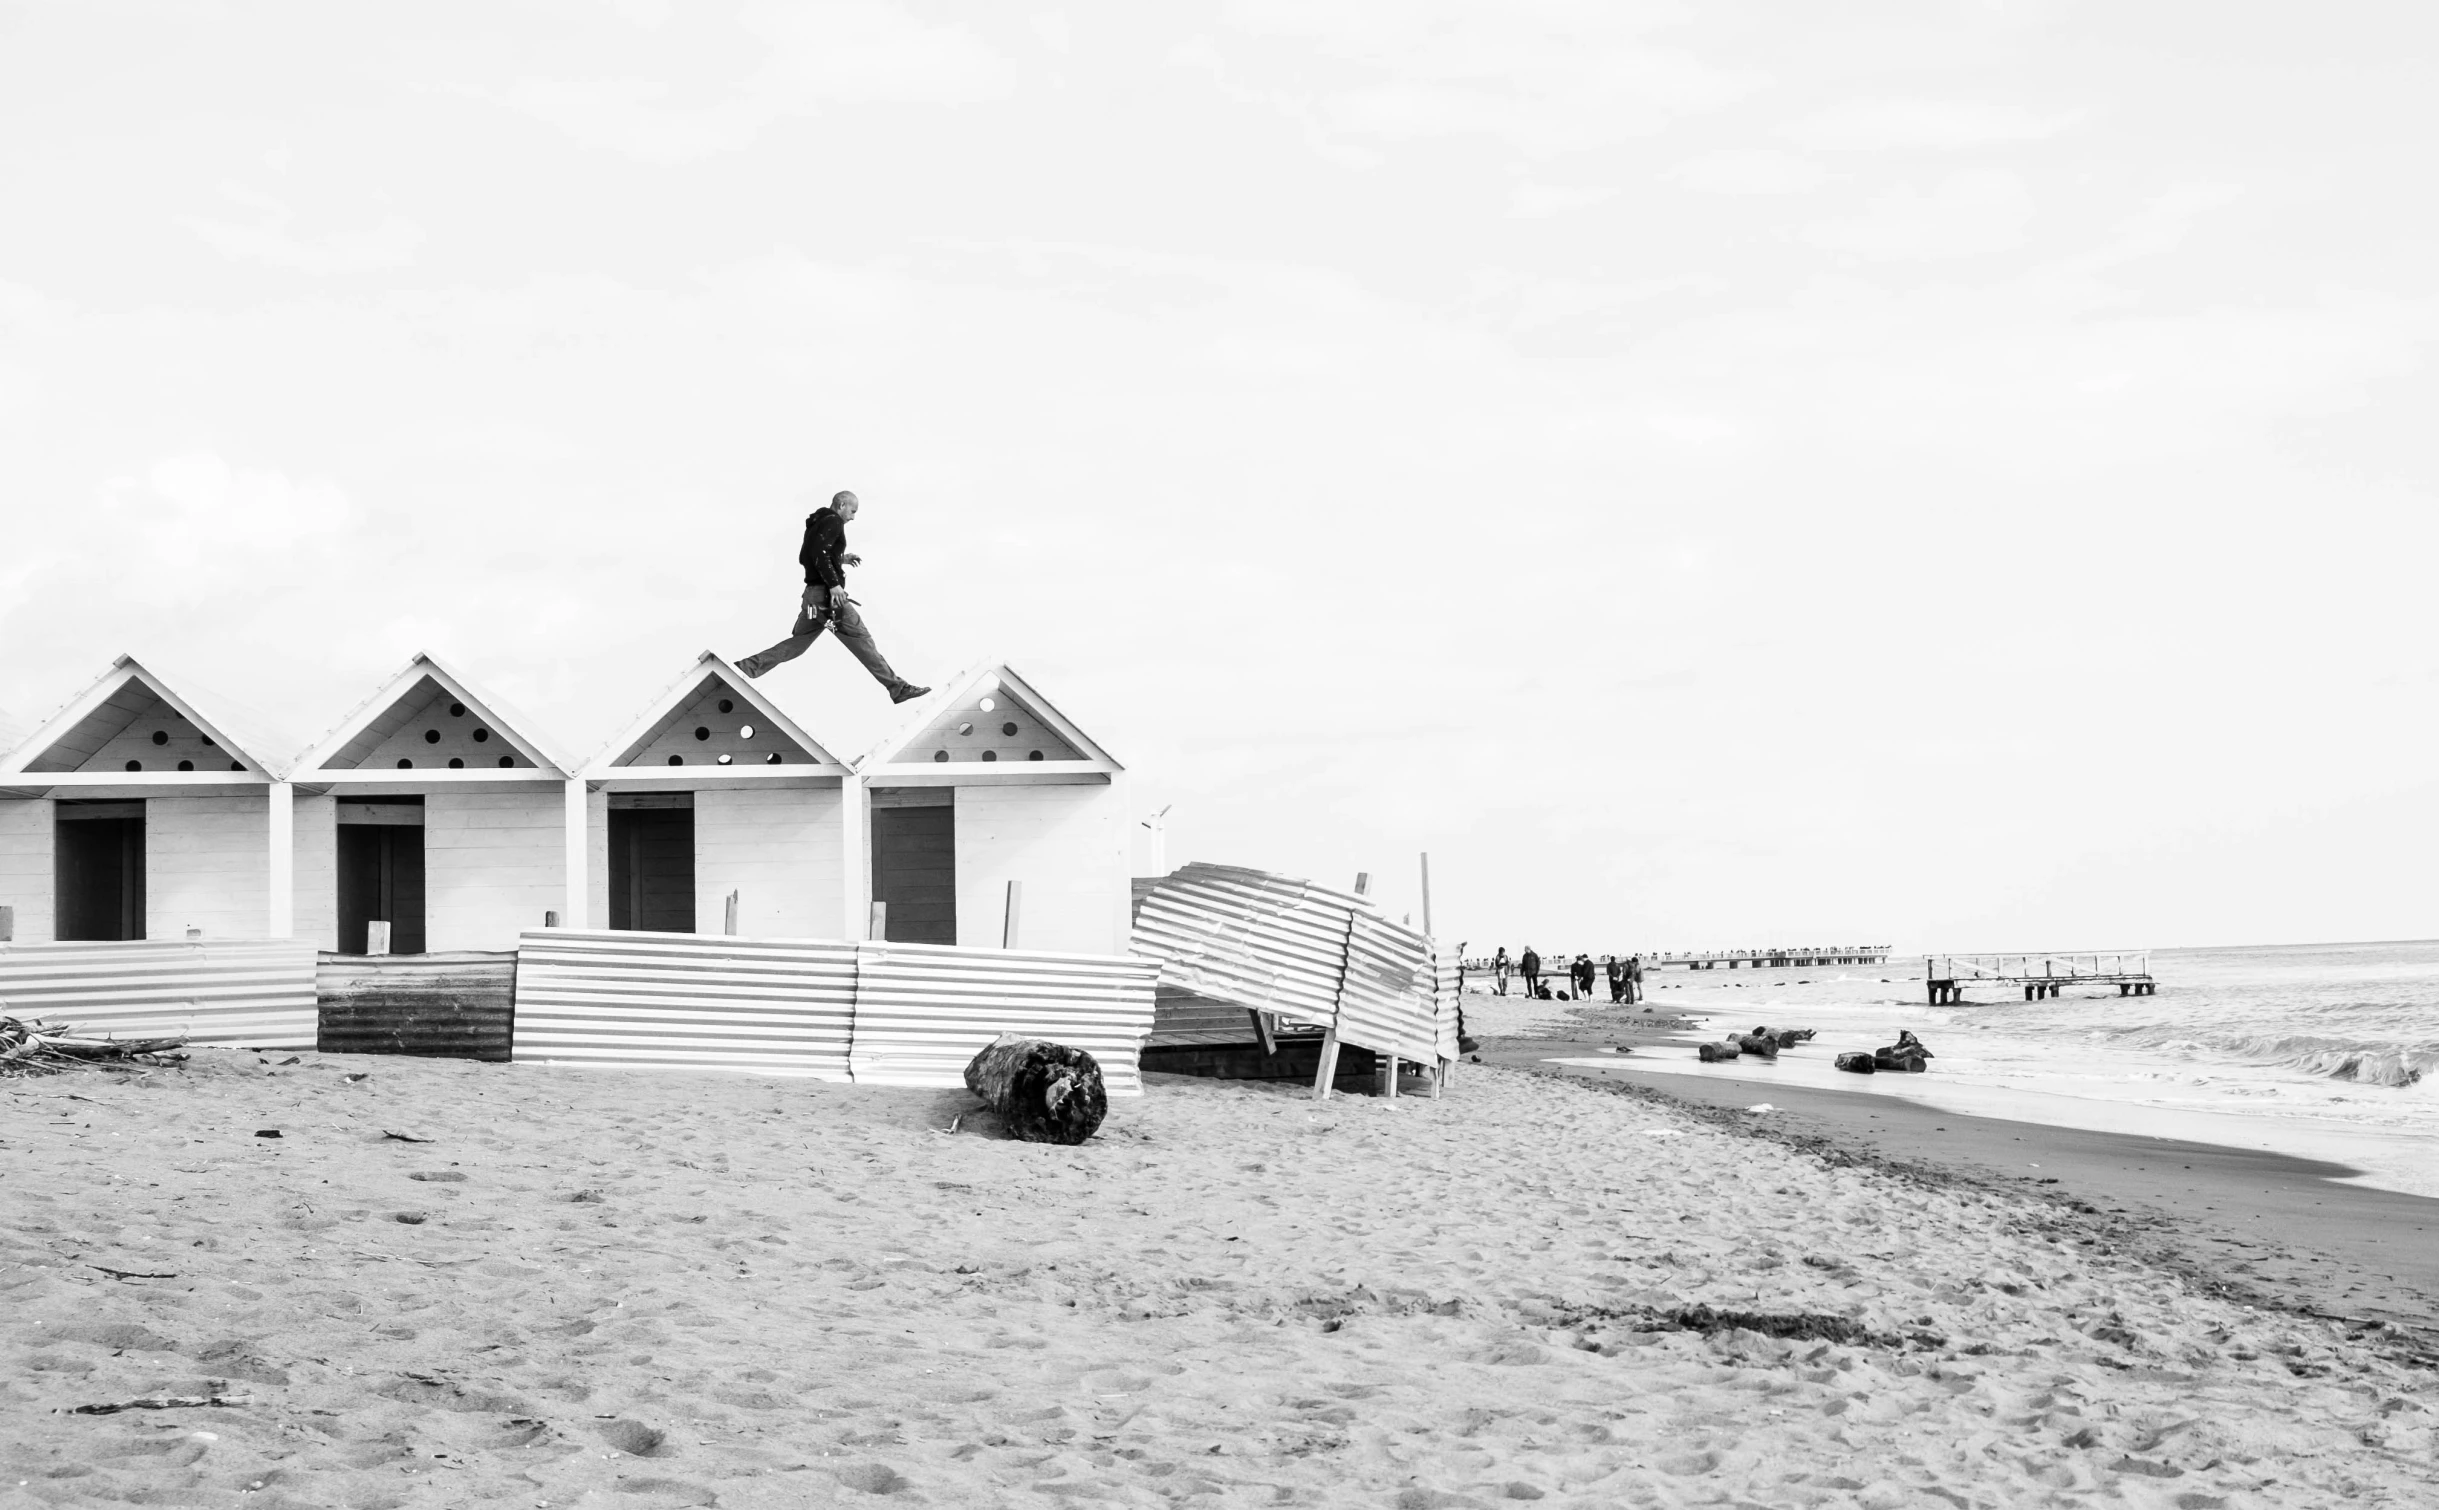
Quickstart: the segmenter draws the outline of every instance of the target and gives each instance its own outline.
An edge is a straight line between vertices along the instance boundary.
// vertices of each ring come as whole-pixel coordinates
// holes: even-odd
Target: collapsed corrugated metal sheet
[[[1132,952],[1159,962],[1162,983],[1326,1028],[1335,1022],[1345,969],[1346,940],[1354,907],[1305,882],[1250,869],[1195,863],[1163,877],[1136,909]]]
[[[1337,1027],[1341,1042],[1361,1045],[1405,1059],[1429,1062],[1440,1058],[1436,1029],[1434,963],[1429,941],[1421,935],[1359,910],[1351,915],[1346,975]]]
[[[1152,1025],[1155,964],[1134,958],[875,942],[859,945],[851,1068],[856,1083],[957,1087],[971,1058],[1003,1031],[1053,1040],[1093,1054],[1111,1096],[1141,1095],[1138,1052]]]
[[[837,942],[752,940],[732,937],[619,931],[535,930],[519,936],[513,1056],[518,1060],[637,1067],[730,1069],[846,1081],[858,967],[855,946]]]
[[[1435,1035],[1439,1059],[1454,1060],[1460,1057],[1462,985],[1462,959],[1457,945],[1449,944],[1435,946],[1434,994],[1435,1002]]]
[[[1426,1062],[1456,1058],[1454,961],[1419,932],[1387,921],[1364,899],[1303,881],[1247,869],[1196,863],[1163,877],[1137,900],[1132,951],[1160,965],[1160,986],[1336,1030],[1341,1042]]]
[[[0,1013],[25,1019],[43,1018],[95,1036],[139,1037],[185,1035],[196,1044],[294,1049],[313,1049],[317,1035],[315,949],[305,941],[189,941],[179,940],[0,945]]]
[[[465,951],[383,956],[321,954],[318,961],[319,1047],[323,1052],[395,1054],[505,1062],[512,1058],[516,957],[514,953]]]

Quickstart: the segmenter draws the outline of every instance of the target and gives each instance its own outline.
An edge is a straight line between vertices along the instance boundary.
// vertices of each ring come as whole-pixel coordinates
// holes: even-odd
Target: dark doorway
[[[390,953],[419,954],[427,951],[424,816],[421,797],[343,800],[337,826],[337,953],[362,955],[368,951],[368,923],[381,920],[390,924]]]
[[[609,926],[615,930],[692,932],[696,929],[694,816],[691,794],[615,794],[608,816],[609,862]]]
[[[139,801],[59,801],[55,809],[55,937],[61,941],[120,941],[145,939],[145,805]]]
[[[955,945],[957,938],[954,808],[949,801],[917,806],[888,804],[877,795],[872,817],[872,899],[887,904],[883,928],[888,941]],[[952,789],[940,789],[940,798],[951,798]]]

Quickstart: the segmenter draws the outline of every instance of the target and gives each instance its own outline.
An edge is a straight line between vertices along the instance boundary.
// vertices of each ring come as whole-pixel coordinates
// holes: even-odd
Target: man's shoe
[[[763,674],[766,668],[750,657],[746,660],[734,663],[739,671],[750,679],[757,679]]]
[[[900,704],[927,695],[933,689],[925,686],[919,686],[909,683],[904,683],[892,691],[891,696],[893,704]]]

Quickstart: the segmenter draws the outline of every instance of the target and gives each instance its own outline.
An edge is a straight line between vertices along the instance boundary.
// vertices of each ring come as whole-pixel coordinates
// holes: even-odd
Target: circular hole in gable
[[[973,732],[974,726],[970,721],[958,724],[956,732],[960,735],[969,735]]]
[[[727,698],[721,698],[717,704],[719,712],[726,714],[734,711],[734,700]]]
[[[1001,733],[1007,737],[1014,737],[1018,732],[1018,725],[1013,721],[1001,724]]]
[[[1027,759],[1030,761],[1041,761],[1045,758],[1044,753],[1040,750],[1034,750],[1029,752]]]
[[[437,729],[429,729],[425,732],[424,739],[427,744],[436,744],[440,741],[441,735]]]
[[[756,734],[756,727],[749,723],[740,726],[739,737],[745,740],[752,740]]]
[[[448,768],[455,769],[460,769],[464,768],[465,763],[462,757],[451,757],[448,762]]]
[[[155,730],[150,737],[152,742],[155,746],[167,745],[169,737],[165,731]]]
[[[207,748],[217,748],[215,741],[209,735],[201,736],[203,745]]]
[[[716,764],[723,766],[727,766],[733,764],[734,757],[731,754],[723,753],[716,758]]]
[[[944,749],[935,752],[933,759],[935,763],[945,763],[949,761],[950,757],[949,752]]]
[[[412,760],[408,758],[399,758],[396,763],[396,767],[400,769],[410,769],[414,766]]]
[[[996,704],[994,699],[986,696],[980,700],[979,706],[982,712],[990,712],[995,710]]]
[[[710,737],[710,731],[707,726],[697,726],[694,731],[694,738],[700,741],[707,741]]]
[[[677,754],[673,754],[667,757],[667,763],[672,766],[680,766],[684,764],[684,756]]]
[[[229,768],[232,772],[241,771],[245,768],[242,763],[237,761],[231,761]]]
[[[986,749],[982,752],[981,759],[985,762],[995,762],[998,758],[996,750]]]
[[[477,742],[487,742],[490,737],[489,731],[485,728],[478,726],[472,732],[472,738]]]
[[[449,710],[451,717],[463,717],[466,711],[465,705],[461,702],[454,701],[450,705]]]
[[[185,772],[190,772],[195,769],[194,762],[190,760],[181,760],[178,764],[178,770]]]
[[[513,756],[502,754],[497,761],[497,765],[502,768],[510,768],[513,764]]]
[[[774,751],[765,756],[765,763],[769,765],[778,765],[783,763],[783,757],[780,752]]]

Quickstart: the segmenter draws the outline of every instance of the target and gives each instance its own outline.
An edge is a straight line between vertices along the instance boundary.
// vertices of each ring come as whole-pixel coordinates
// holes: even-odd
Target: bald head
[[[831,507],[843,520],[851,520],[860,508],[860,501],[855,493],[849,490],[839,490],[831,500]]]

